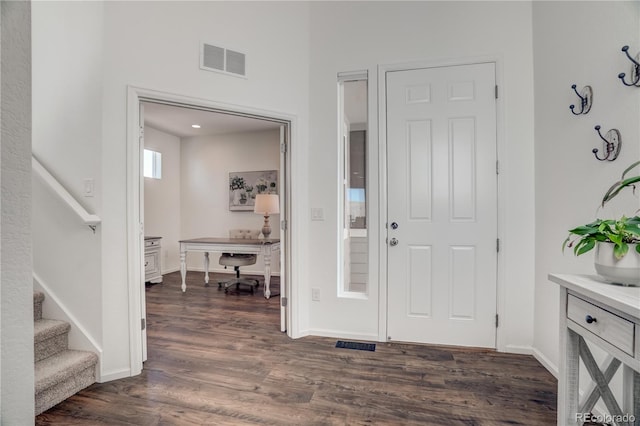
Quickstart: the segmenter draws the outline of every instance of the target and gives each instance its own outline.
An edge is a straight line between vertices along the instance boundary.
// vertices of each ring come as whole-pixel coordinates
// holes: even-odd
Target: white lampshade
[[[279,198],[277,194],[257,194],[255,200],[254,212],[258,214],[268,215],[273,214],[279,214]]]

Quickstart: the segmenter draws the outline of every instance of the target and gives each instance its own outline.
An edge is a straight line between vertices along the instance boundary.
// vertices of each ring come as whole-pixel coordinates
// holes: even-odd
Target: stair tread
[[[70,330],[70,326],[67,322],[63,321],[56,320],[50,319],[41,319],[34,321],[34,340],[36,344],[50,338],[66,333]]]
[[[94,352],[73,350],[67,350],[35,363],[35,391],[36,395],[46,389],[77,374],[81,371],[96,364],[98,360],[98,356]]]

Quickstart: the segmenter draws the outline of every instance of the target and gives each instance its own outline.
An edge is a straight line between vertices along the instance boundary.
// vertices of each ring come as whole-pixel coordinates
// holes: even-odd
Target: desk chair
[[[227,266],[232,266],[236,274],[235,278],[227,281],[219,281],[218,283],[220,288],[224,287],[225,292],[227,294],[229,287],[235,285],[238,290],[240,285],[248,285],[252,294],[259,285],[259,281],[255,279],[240,278],[240,267],[256,264],[257,254],[227,253],[223,253],[220,257],[219,264],[227,268]],[[235,239],[257,239],[260,234],[260,230],[241,229],[233,229],[229,231],[229,237]]]

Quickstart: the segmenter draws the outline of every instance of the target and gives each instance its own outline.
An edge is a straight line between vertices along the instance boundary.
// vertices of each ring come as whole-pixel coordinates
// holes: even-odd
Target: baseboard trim
[[[532,355],[557,379],[559,375],[559,368],[552,362],[542,353],[536,348],[532,348],[533,350]]]
[[[175,267],[173,268],[169,268],[165,270],[162,270],[161,274],[163,275],[180,271],[180,267]]]
[[[131,377],[131,371],[128,369],[124,369],[108,373],[101,376],[100,380],[98,380],[99,383],[103,383],[107,382],[124,378]]]
[[[506,345],[502,351],[501,352],[516,354],[525,355],[533,355],[533,348],[530,346],[510,345]]]
[[[341,332],[336,330],[318,329],[309,329],[307,331],[308,335],[313,336],[326,337],[344,339],[358,340],[367,341],[374,341],[378,342],[378,334],[369,334],[349,333]]]

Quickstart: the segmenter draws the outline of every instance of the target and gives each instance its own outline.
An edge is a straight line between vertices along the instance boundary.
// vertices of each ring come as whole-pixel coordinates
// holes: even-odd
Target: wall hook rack
[[[629,46],[624,45],[621,49],[632,63],[631,72],[629,77],[631,81],[629,82],[625,81],[626,74],[621,72],[618,76],[622,82],[626,86],[630,86],[640,87],[640,53],[638,53],[634,59],[628,52]]]
[[[576,108],[573,104],[569,107],[572,113],[575,115],[587,114],[590,110],[593,102],[593,92],[591,86],[585,86],[580,93],[577,90],[577,85],[573,84],[571,87],[580,99],[580,110],[576,112]]]
[[[603,136],[600,131],[601,127],[600,125],[596,125],[595,128],[603,142],[603,146],[604,156],[600,157],[598,154],[599,150],[595,147],[592,151],[597,160],[604,161],[614,161],[618,156],[620,152],[621,148],[621,137],[620,132],[616,129],[611,129]]]

